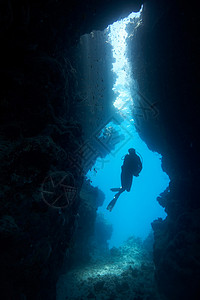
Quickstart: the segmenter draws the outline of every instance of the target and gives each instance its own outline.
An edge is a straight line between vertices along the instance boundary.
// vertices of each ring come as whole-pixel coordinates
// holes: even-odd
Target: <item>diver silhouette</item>
[[[132,183],[133,177],[134,176],[138,177],[142,169],[142,163],[139,156],[136,153],[135,149],[131,148],[128,150],[129,154],[125,155],[123,164],[121,168],[122,169],[121,174],[121,187],[119,188],[111,188],[111,191],[116,192],[117,190],[117,193],[107,207],[107,211],[108,210],[111,212],[117,200],[121,194],[122,193],[125,191],[130,192],[131,187]]]

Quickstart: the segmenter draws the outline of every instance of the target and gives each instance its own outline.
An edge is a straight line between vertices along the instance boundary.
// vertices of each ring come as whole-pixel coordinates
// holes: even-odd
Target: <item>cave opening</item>
[[[115,115],[100,131],[99,136],[104,143],[110,143],[110,152],[104,157],[99,157],[95,162],[88,172],[87,175],[93,186],[96,186],[103,191],[106,197],[103,206],[99,207],[98,214],[104,217],[106,221],[113,225],[113,233],[109,242],[109,248],[118,247],[126,240],[130,237],[134,236],[143,240],[151,233],[151,223],[157,218],[165,219],[166,215],[163,209],[156,200],[157,196],[166,189],[169,183],[169,179],[166,173],[161,169],[161,155],[155,152],[150,151],[139,135],[137,123],[133,116],[134,107],[137,107],[141,97],[136,79],[134,79],[131,70],[128,54],[127,44],[128,34],[126,30],[127,24],[132,25],[132,30],[131,34],[134,35],[134,30],[142,24],[142,9],[137,13],[131,13],[128,17],[118,21],[107,27],[105,31],[107,39],[106,42],[110,44],[112,48],[112,73],[114,77],[112,90],[114,95],[112,103],[116,111]],[[141,173],[138,178],[134,177],[131,191],[122,194],[112,212],[107,211],[106,207],[113,197],[113,193],[110,188],[121,186],[120,180],[121,166],[125,155],[131,147],[136,148],[136,153],[141,157],[143,164],[143,168]]]
[[[63,299],[63,294],[69,299],[81,299],[83,294],[90,298],[101,297],[101,299],[121,299],[121,295],[138,297],[151,294],[151,299],[157,299],[157,293],[154,278],[154,266],[152,254],[153,250],[153,235],[150,223],[159,218],[165,219],[166,214],[155,198],[168,187],[169,179],[162,169],[161,164],[161,155],[150,150],[140,136],[138,123],[133,114],[144,98],[141,94],[136,80],[133,76],[128,56],[127,41],[134,33],[134,29],[140,27],[142,22],[141,11],[137,13],[131,13],[127,18],[122,19],[107,27],[103,32],[94,31],[81,37],[78,53],[80,58],[79,65],[79,117],[84,129],[87,153],[84,165],[87,176],[81,192],[82,205],[86,205],[89,212],[87,221],[85,212],[80,210],[79,227],[76,236],[75,254],[71,255],[72,269],[61,277],[57,285],[57,299]],[[120,175],[123,158],[127,153],[129,148],[135,148],[143,163],[143,168],[138,178],[134,177],[131,191],[123,193],[113,209],[110,213],[106,208],[114,195],[110,188],[120,187]],[[97,214],[91,217],[96,218],[95,232],[91,233],[92,226],[89,220],[95,200],[94,195],[101,200],[97,204]],[[126,31],[127,25],[132,27],[131,33]],[[145,282],[145,287],[141,286],[141,282]],[[134,284],[130,289],[134,277]]]

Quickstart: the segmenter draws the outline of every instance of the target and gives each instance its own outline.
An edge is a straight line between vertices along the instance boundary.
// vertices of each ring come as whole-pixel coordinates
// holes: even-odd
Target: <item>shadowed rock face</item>
[[[82,34],[90,32],[94,29],[104,29],[112,22],[134,10],[139,10],[141,1],[63,1],[51,0],[37,1],[27,0],[23,1],[3,0],[0,4],[0,37],[1,41],[0,58],[1,87],[0,118],[0,158],[1,162],[0,179],[0,244],[1,299],[55,299],[55,287],[66,252],[70,245],[77,221],[77,214],[80,201],[79,193],[83,180],[81,165],[81,155],[75,159],[73,154],[83,143],[83,137],[82,127],[78,119],[74,117],[77,112],[73,104],[77,97],[77,85],[76,70],[73,64],[73,49]],[[96,206],[91,214],[95,215]]]
[[[159,203],[164,207],[168,215],[165,221],[158,220],[152,223],[155,235],[154,258],[156,266],[156,277],[161,292],[166,295],[168,299],[178,299],[199,298],[199,291],[198,284],[200,277],[199,259],[200,219],[200,208],[198,198],[199,164],[199,111],[197,74],[199,37],[198,32],[198,16],[193,6],[176,1],[170,4],[166,1],[161,1],[159,5],[155,0],[145,3],[142,24],[137,28],[135,36],[129,39],[129,56],[132,62],[134,76],[138,79],[139,91],[142,96],[140,102],[147,110],[139,109],[133,113],[137,116],[138,111],[142,117],[138,118],[138,128],[141,136],[152,150],[156,150],[163,155],[162,164],[163,168],[168,174],[171,180],[169,187],[158,199]],[[157,110],[157,116],[153,115],[155,106]],[[128,30],[131,34],[131,25]]]
[[[0,215],[1,269],[1,289],[2,299],[55,299],[55,286],[66,251],[69,247],[75,228],[77,213],[80,201],[79,193],[83,178],[80,166],[81,158],[74,163],[74,153],[83,142],[83,134],[81,124],[73,117],[76,112],[73,104],[76,99],[77,86],[76,71],[73,64],[73,50],[81,35],[96,29],[102,30],[109,24],[132,11],[138,11],[142,1],[73,1],[30,1],[5,1],[0,2],[0,35],[1,39],[0,60],[1,83],[0,122],[0,150],[1,168],[0,172],[1,198]],[[158,200],[166,209],[168,216],[165,221],[156,220],[153,224],[155,235],[154,257],[156,266],[156,277],[161,293],[171,300],[195,298],[198,291],[199,273],[199,244],[200,209],[198,200],[199,158],[198,132],[199,122],[199,108],[197,88],[198,48],[198,17],[196,8],[190,4],[184,5],[178,0],[170,4],[166,1],[150,1],[144,4],[143,25],[138,27],[136,36],[129,41],[134,75],[138,81],[141,98],[148,106],[149,111],[156,105],[158,114],[138,120],[138,128],[141,136],[151,149],[155,150],[163,155],[163,167],[171,179],[169,190],[162,194]],[[57,188],[52,191],[51,182],[52,177],[58,188],[61,180],[65,179],[64,185],[75,189],[75,195],[57,199],[61,191]],[[54,194],[41,194],[45,187]]]

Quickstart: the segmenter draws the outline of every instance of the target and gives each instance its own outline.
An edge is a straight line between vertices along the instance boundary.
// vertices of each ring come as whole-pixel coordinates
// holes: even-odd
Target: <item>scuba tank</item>
[[[136,151],[136,154],[140,157],[142,165],[143,165],[143,159],[140,153]],[[121,157],[121,160],[125,160],[124,159],[126,155],[125,155]]]
[[[143,165],[143,159],[140,153],[138,152],[135,153],[140,157],[142,165]]]

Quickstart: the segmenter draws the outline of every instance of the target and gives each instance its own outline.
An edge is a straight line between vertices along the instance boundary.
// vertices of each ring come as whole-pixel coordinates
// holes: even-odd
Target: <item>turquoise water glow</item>
[[[106,198],[103,206],[99,208],[98,212],[103,213],[105,218],[113,225],[113,234],[109,244],[110,247],[119,245],[130,236],[134,235],[143,239],[149,234],[151,227],[151,222],[158,217],[165,218],[166,215],[163,209],[156,200],[157,196],[169,185],[169,177],[162,171],[161,164],[161,156],[149,150],[145,143],[141,140],[135,128],[132,116],[132,109],[134,106],[134,99],[131,94],[131,87],[137,88],[137,84],[131,76],[131,71],[130,66],[126,57],[126,40],[127,34],[125,29],[127,23],[135,17],[134,22],[140,22],[140,13],[132,13],[130,16],[109,26],[109,41],[113,48],[113,56],[115,60],[112,71],[118,76],[112,90],[116,93],[116,99],[113,104],[124,120],[121,125],[111,124],[118,132],[124,135],[124,139],[120,143],[116,145],[114,150],[108,155],[104,159],[98,158],[91,171],[88,172],[87,176],[92,182],[92,186],[98,186],[105,194]],[[138,178],[134,177],[132,187],[130,192],[124,192],[120,197],[112,212],[105,210],[108,204],[114,196],[114,193],[110,191],[110,188],[121,186],[120,178],[121,170],[121,166],[123,163],[122,157],[127,153],[129,148],[135,148],[138,153],[142,156],[143,162],[143,169]]]

